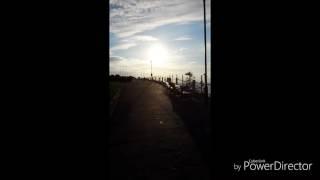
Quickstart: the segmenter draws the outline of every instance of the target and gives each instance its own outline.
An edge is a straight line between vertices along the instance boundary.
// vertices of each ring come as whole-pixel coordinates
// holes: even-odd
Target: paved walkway
[[[156,179],[163,180],[182,178],[199,180],[204,179],[209,179],[208,170],[203,161],[201,154],[189,132],[180,118],[173,110],[172,104],[169,98],[166,94],[166,89],[162,86],[154,82],[139,80],[133,80],[122,90],[118,105],[115,111],[115,115],[111,122],[108,146],[108,151],[109,173],[112,179],[148,179],[152,180]]]

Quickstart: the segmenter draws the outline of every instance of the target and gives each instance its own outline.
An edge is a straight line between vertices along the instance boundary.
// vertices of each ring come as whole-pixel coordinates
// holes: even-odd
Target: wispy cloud
[[[122,50],[128,49],[137,45],[134,43],[122,43],[124,44],[119,44],[111,48],[111,51]]]
[[[131,48],[135,46],[141,42],[158,41],[158,39],[152,36],[141,35],[137,35],[126,39],[121,39],[119,43],[116,45],[112,47],[111,47],[110,51],[123,50],[125,50]]]
[[[152,36],[142,35],[135,35],[137,36],[133,36],[128,38],[123,38],[119,41],[123,42],[127,42],[125,43],[132,42],[130,43],[140,42],[153,41],[157,41],[158,39]]]
[[[129,73],[130,75],[139,76],[147,76],[147,78],[150,74],[150,62],[142,59],[129,58],[117,56],[112,56],[110,59],[110,73],[113,74],[118,74],[122,75],[125,73]],[[199,79],[200,81],[200,75],[204,74],[203,73],[203,65],[198,63],[198,61],[196,60],[185,61],[177,57],[174,61],[170,61],[167,66],[161,67],[157,67],[153,70],[155,75],[161,76],[164,75],[173,74],[177,74],[179,75],[184,74],[189,71],[193,72],[198,81]]]
[[[114,38],[110,43],[110,71],[116,73],[128,71],[139,76],[143,75],[150,76],[150,62],[144,57],[145,51],[153,42],[158,43],[163,43],[167,46],[170,57],[164,66],[154,66],[153,70],[155,75],[166,75],[176,73],[181,75],[188,71],[192,71],[198,79],[203,72],[204,51],[203,36],[199,39],[198,35],[203,34],[203,0],[110,0],[110,33]],[[210,0],[206,0],[207,24],[207,28],[210,29]],[[207,42],[208,54],[210,57],[210,42]],[[191,27],[194,29],[185,31],[185,27]],[[120,50],[127,50],[129,51],[123,52]],[[193,43],[188,43],[191,39]]]
[[[137,41],[157,41],[158,39],[154,37],[150,36],[140,35],[136,36],[134,36],[130,39]]]
[[[179,51],[183,51],[187,50],[187,48],[179,48]]]
[[[110,62],[119,62],[120,61],[125,60],[125,58],[118,56],[111,56],[110,58]]]
[[[168,1],[154,0],[110,0],[110,32],[114,33],[120,38],[132,36],[139,33],[159,27],[164,25],[171,24],[187,23],[197,21],[203,21],[203,0],[172,0]],[[207,20],[210,21],[210,0],[206,0],[207,12]]]
[[[193,39],[187,36],[183,36],[175,39],[174,40],[178,41],[182,41],[191,40]]]
[[[141,72],[149,72],[149,62],[142,59],[133,58],[129,58],[118,56],[114,56],[110,57],[110,73],[113,74],[120,74],[125,72],[129,72],[129,70],[132,75],[141,75]]]

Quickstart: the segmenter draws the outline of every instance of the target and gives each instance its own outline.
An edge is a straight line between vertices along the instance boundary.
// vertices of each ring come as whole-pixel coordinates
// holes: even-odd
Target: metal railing
[[[180,78],[174,77],[172,80],[172,76],[154,76],[153,79],[153,81],[160,82],[170,82],[176,86],[178,85],[180,87],[187,87],[195,93],[200,94],[205,94],[204,86],[204,82],[202,81],[196,81],[195,79],[191,80],[187,80],[187,78]],[[211,97],[211,83],[209,83],[207,84],[208,88],[208,96]],[[149,77],[145,79],[147,79],[151,80],[151,77]],[[193,82],[194,80],[194,86],[193,84],[192,80]],[[171,79],[168,79],[169,78]]]

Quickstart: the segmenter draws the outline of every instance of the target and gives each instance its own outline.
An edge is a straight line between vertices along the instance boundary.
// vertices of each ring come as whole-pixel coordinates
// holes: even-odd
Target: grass
[[[124,83],[122,82],[112,82],[112,80],[109,84],[110,94],[110,99],[111,99],[119,92],[122,87]]]

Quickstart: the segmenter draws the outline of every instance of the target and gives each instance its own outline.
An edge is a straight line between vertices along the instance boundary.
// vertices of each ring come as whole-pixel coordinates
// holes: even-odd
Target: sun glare
[[[166,48],[163,44],[153,44],[148,50],[148,54],[147,56],[148,60],[152,61],[152,64],[156,66],[161,66],[165,65],[165,63],[168,59],[168,52]]]

